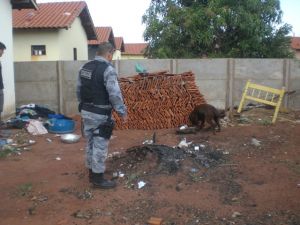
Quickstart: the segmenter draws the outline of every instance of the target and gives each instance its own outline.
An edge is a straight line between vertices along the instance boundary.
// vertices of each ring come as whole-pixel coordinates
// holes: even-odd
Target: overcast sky
[[[122,36],[125,43],[133,43],[144,42],[143,38],[143,34],[145,27],[142,23],[142,16],[145,12],[149,6],[151,0],[84,0],[86,1],[93,20],[95,26],[112,26],[115,37]],[[300,0],[281,0],[281,8],[283,11],[283,21],[293,26],[293,32],[295,36],[300,36]],[[37,0],[38,3],[50,2],[73,1],[77,0]]]

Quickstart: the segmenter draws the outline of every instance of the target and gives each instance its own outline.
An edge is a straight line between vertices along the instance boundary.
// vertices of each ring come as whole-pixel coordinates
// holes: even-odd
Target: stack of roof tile
[[[146,75],[145,76],[137,75],[132,77],[122,78],[119,79],[120,86],[123,94],[125,103],[128,109],[128,121],[126,124],[122,124],[121,120],[115,112],[113,115],[116,121],[116,129],[157,129],[174,128],[184,124],[188,124],[188,116],[195,106],[206,102],[195,83],[195,75],[191,72],[187,72],[180,74],[170,74],[164,71]]]

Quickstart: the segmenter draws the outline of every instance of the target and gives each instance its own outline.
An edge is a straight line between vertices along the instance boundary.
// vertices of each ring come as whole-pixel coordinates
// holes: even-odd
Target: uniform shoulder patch
[[[91,79],[92,75],[92,71],[84,68],[80,70],[80,77],[83,78],[87,79]]]

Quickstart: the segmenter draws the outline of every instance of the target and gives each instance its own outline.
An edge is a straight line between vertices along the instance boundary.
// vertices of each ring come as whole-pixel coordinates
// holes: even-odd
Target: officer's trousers
[[[83,110],[82,109],[81,114],[84,125],[84,134],[87,140],[86,149],[86,164],[87,168],[91,169],[95,173],[104,173],[105,169],[105,161],[107,157],[109,140],[102,137],[96,135],[100,132],[97,129],[98,126],[103,123],[107,120],[108,116],[104,115],[101,115],[90,112]]]

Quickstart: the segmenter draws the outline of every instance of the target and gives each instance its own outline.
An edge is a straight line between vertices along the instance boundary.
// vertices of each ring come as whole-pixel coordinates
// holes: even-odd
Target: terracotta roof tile
[[[123,37],[115,37],[115,41],[116,47],[117,50],[121,50],[122,52],[125,51],[124,42]]]
[[[300,37],[292,37],[291,42],[291,48],[296,50],[300,50]]]
[[[145,51],[145,50],[148,45],[147,43],[129,43],[131,44],[125,43],[125,50],[124,54],[133,55],[143,55]]]
[[[96,36],[92,20],[86,4],[84,1],[78,1],[76,2],[64,2],[48,3],[44,3],[38,4],[38,10],[29,9],[17,10],[13,10],[13,26],[15,29],[22,28],[32,29],[33,28],[69,28],[74,21],[76,17],[80,17],[83,23],[84,28],[88,35],[90,39],[96,38]]]
[[[95,27],[96,32],[97,34],[98,40],[91,40],[87,43],[90,45],[97,45],[101,43],[102,42],[107,42],[111,41],[109,40],[111,35],[113,35],[113,32],[112,27]]]

